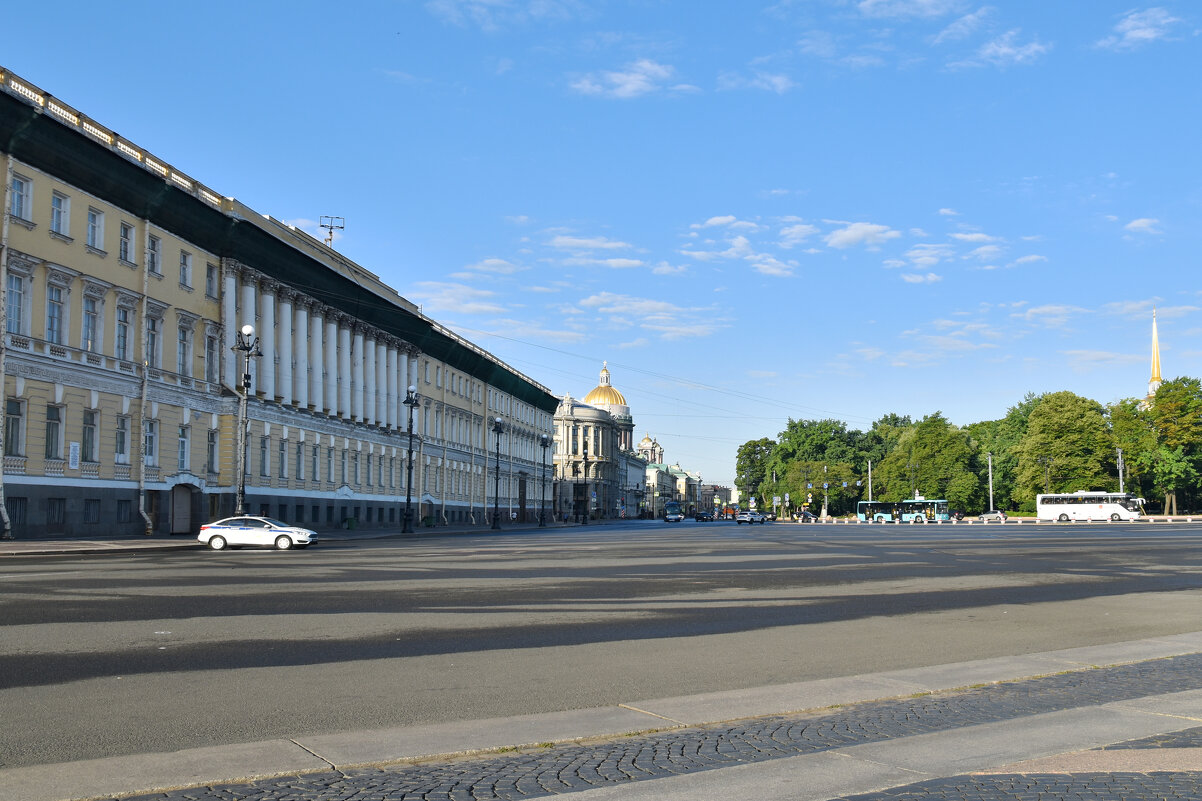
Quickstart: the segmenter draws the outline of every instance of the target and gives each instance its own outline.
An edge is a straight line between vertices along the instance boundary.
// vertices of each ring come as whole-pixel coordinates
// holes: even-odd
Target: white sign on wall
[[[80,442],[71,442],[69,445],[69,450],[68,465],[70,469],[75,470],[79,469],[80,465]]]

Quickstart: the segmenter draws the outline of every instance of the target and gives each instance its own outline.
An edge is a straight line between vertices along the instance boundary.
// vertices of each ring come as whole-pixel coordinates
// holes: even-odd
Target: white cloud
[[[1137,354],[1124,354],[1113,352],[1081,349],[1083,350],[1067,350],[1059,352],[1064,356],[1068,357],[1065,363],[1076,372],[1087,372],[1098,367],[1111,366],[1126,366],[1144,362],[1147,356]]]
[[[962,5],[961,0],[860,0],[857,7],[865,16],[874,17],[915,17],[930,18],[942,16],[952,13]]]
[[[1173,17],[1165,8],[1155,7],[1140,11],[1133,10],[1126,13],[1114,27],[1114,34],[1098,41],[1096,45],[1101,48],[1116,50],[1133,50],[1152,42],[1169,37],[1173,26],[1183,21],[1179,18]]]
[[[859,222],[848,224],[844,227],[827,235],[825,239],[828,246],[840,249],[861,245],[871,248],[875,248],[889,240],[900,237],[901,233],[884,225],[870,223]]]
[[[672,265],[665,261],[662,261],[652,269],[652,274],[663,275],[678,275],[686,273],[688,269],[686,265]]]
[[[916,274],[910,273],[901,275],[902,280],[908,283],[934,283],[942,280],[941,276],[929,272],[925,274]]]
[[[644,266],[644,262],[636,259],[616,258],[601,259],[581,257],[571,257],[563,260],[562,263],[567,266],[600,266],[618,269],[624,269]]]
[[[949,236],[962,242],[973,243],[984,243],[997,241],[997,238],[983,233],[975,232],[977,233],[954,233]]]
[[[799,50],[804,54],[826,59],[834,58],[837,52],[835,40],[831,33],[823,31],[809,31],[799,42]]]
[[[629,99],[666,89],[679,90],[696,89],[683,85],[668,85],[675,72],[673,67],[647,59],[640,59],[628,65],[623,71],[604,71],[583,76],[572,83],[571,87],[582,94],[608,97],[618,99]]]
[[[492,291],[479,289],[462,284],[439,282],[419,282],[409,295],[411,299],[420,302],[425,314],[444,312],[462,314],[497,314],[505,311],[505,307],[491,300],[497,294]]]
[[[955,211],[954,209],[948,208],[942,208],[938,210],[938,214],[945,216],[959,216],[959,212]]]
[[[995,245],[984,245],[971,251],[962,258],[968,259],[975,259],[983,261],[988,260],[993,260],[1002,254],[1002,247]]]
[[[977,11],[959,18],[947,26],[934,37],[933,43],[937,45],[945,42],[961,40],[970,36],[974,33],[984,24],[986,18],[995,10],[989,6],[984,6]]]
[[[1047,304],[1040,306],[1032,307],[1014,315],[1027,321],[1051,327],[1059,327],[1064,325],[1070,317],[1082,314],[1087,314],[1088,310],[1083,308],[1069,305]]]
[[[496,31],[505,25],[550,20],[568,20],[579,10],[579,3],[575,0],[477,0],[427,0],[425,6],[432,14],[456,25],[475,25],[486,31]]]
[[[1043,261],[1044,262],[1049,261],[1046,257],[1041,255],[1032,254],[1020,257],[1012,262],[1009,266],[1015,266],[1032,263]]]
[[[562,235],[557,235],[548,243],[551,247],[574,250],[603,249],[623,249],[631,247],[628,243],[612,240],[602,236],[585,238]]]
[[[816,234],[820,231],[817,227],[809,224],[801,223],[795,223],[781,229],[779,245],[783,248],[791,248],[802,243],[809,237]]]
[[[708,219],[702,223],[694,223],[689,227],[696,229],[719,226],[724,226],[729,225],[738,219],[733,215],[727,215],[723,216],[715,216]]]
[[[690,337],[707,336],[727,326],[725,319],[713,314],[700,315],[703,319],[698,323],[699,309],[688,309],[657,298],[641,298],[607,292],[602,292],[579,301],[579,306],[609,316],[611,324],[622,326],[634,325],[658,333],[662,339],[672,340]]]
[[[909,250],[905,255],[910,262],[919,268],[932,267],[942,261],[950,258],[954,255],[952,246],[945,244],[919,244]]]
[[[1022,44],[1018,40],[1020,29],[1012,29],[999,37],[983,45],[978,49],[975,58],[952,63],[950,67],[978,67],[986,64],[1004,68],[1015,65],[1030,65],[1052,49],[1051,44],[1044,44],[1035,39]]]
[[[793,275],[794,271],[794,266],[784,262],[768,254],[757,254],[749,259],[753,269],[762,274],[779,277],[789,277]]]
[[[466,267],[467,270],[507,275],[528,269],[528,268],[514,264],[503,259],[495,258],[490,258]]]
[[[1152,234],[1159,234],[1163,232],[1159,229],[1160,220],[1153,218],[1140,218],[1132,221],[1124,226],[1125,230],[1137,233]]]

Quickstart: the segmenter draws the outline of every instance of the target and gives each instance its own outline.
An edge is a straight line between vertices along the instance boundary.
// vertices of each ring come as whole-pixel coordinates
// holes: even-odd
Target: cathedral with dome
[[[653,439],[645,436],[635,448],[633,417],[625,396],[613,385],[607,363],[603,363],[599,383],[580,400],[565,394],[554,415],[554,513],[558,519],[586,520],[620,517],[660,517],[667,500],[678,500],[688,508],[697,507],[700,477],[664,462],[664,449]]]

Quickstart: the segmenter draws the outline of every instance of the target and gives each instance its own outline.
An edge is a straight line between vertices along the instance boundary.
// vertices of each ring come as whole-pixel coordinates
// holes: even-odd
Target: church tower
[[[1149,403],[1162,383],[1157,326],[1156,321],[1156,313],[1154,308],[1153,312],[1152,331],[1152,342],[1151,375],[1148,385],[1148,391],[1147,400]]]

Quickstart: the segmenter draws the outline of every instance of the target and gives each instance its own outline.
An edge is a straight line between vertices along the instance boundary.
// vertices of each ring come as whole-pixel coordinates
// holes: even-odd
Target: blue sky
[[[224,194],[316,233],[321,214],[346,218],[335,246],[448,325],[551,388],[581,397],[596,384],[603,359],[633,408],[637,436],[654,435],[675,461],[711,482],[730,483],[739,444],[783,430],[788,418],[836,417],[861,430],[884,413],[943,414],[959,425],[998,417],[1027,393],[1069,389],[1105,403],[1147,391],[1152,306],[1157,306],[1165,377],[1202,374],[1202,286],[1196,278],[1202,249],[1202,165],[1200,161],[1202,7],[1184,1],[1144,5],[1096,0],[983,4],[956,0],[809,0],[709,3],[644,0],[450,0],[330,3],[26,3],[0,63]]]

